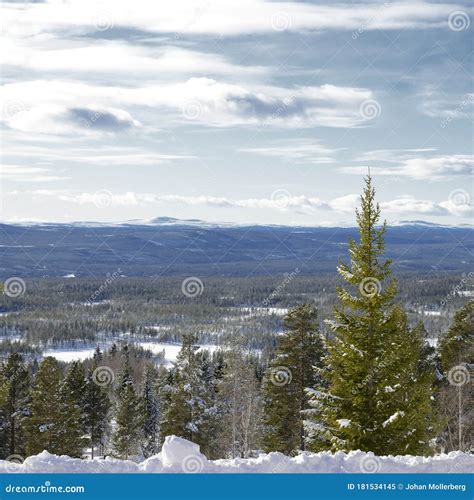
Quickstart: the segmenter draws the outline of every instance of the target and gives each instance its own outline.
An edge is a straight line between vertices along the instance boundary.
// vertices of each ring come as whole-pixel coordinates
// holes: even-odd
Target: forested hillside
[[[296,270],[278,277],[217,279],[183,278],[128,278],[118,273],[99,279],[6,280],[1,301],[0,456],[15,463],[43,451],[80,458],[103,456],[139,460],[156,455],[167,436],[175,435],[197,444],[208,459],[254,457],[261,451],[280,451],[292,457],[302,451],[371,451],[381,456],[390,454],[426,456],[453,450],[469,451],[472,446],[472,367],[474,363],[472,274],[438,276],[431,272],[397,278],[385,251],[386,231],[369,176],[357,215],[359,235],[348,243],[349,258],[342,259],[333,276],[308,277]]]

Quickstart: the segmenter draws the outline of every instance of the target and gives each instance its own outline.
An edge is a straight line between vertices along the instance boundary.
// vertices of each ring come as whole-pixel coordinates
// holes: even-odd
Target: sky
[[[221,222],[299,225],[354,225],[354,210],[369,167],[384,217],[389,221],[418,220],[450,225],[473,224],[473,128],[474,90],[472,85],[474,8],[471,1],[332,1],[206,0],[133,0],[61,0],[31,1],[0,2],[2,59],[1,124],[2,155],[0,215],[1,221],[103,221],[148,220],[163,216]]]

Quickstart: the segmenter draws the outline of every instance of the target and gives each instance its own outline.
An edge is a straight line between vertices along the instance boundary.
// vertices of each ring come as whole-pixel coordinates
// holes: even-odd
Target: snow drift
[[[376,456],[371,453],[352,451],[348,453],[339,452],[334,454],[328,452],[314,453],[304,452],[291,458],[280,453],[261,454],[257,458],[241,459],[225,459],[210,461],[200,451],[199,446],[184,439],[168,435],[160,453],[139,463],[114,459],[103,459],[85,460],[53,455],[45,451],[37,455],[29,457],[20,464],[21,458],[17,456],[11,461],[0,461],[0,473],[161,473],[362,473],[471,473],[474,469],[474,456],[463,452],[453,452],[432,457],[408,456]]]

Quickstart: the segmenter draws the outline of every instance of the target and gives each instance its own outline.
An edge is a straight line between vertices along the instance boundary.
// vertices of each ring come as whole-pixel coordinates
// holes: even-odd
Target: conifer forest
[[[302,452],[367,450],[379,455],[408,455],[429,456],[456,450],[473,451],[474,420],[472,379],[474,366],[474,277],[473,273],[398,271],[397,261],[387,257],[387,238],[392,228],[384,222],[384,214],[379,205],[371,175],[366,177],[354,219],[358,235],[344,245],[332,272],[305,274],[295,258],[293,272],[244,276],[126,276],[118,272],[96,277],[38,277],[4,281],[0,302],[0,459],[20,460],[43,451],[85,459],[108,457],[139,461],[157,454],[167,436],[175,435],[196,443],[209,459],[254,457],[263,452],[277,451],[293,457]]]

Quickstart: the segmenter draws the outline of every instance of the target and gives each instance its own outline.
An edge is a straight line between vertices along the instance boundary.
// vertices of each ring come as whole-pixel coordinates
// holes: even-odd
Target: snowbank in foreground
[[[261,454],[258,458],[244,459],[230,459],[210,461],[200,452],[198,445],[174,436],[168,436],[163,446],[162,452],[140,463],[111,459],[80,460],[64,456],[52,455],[46,451],[28,458],[21,464],[0,460],[0,472],[35,473],[55,472],[70,473],[241,473],[414,473],[466,473],[474,471],[474,456],[461,452],[453,452],[432,457],[404,456],[389,456],[379,457],[369,453],[354,451],[347,453],[340,452],[333,454],[327,452],[317,453],[304,453],[292,458],[279,453]],[[19,457],[15,455],[15,460],[20,461]]]

